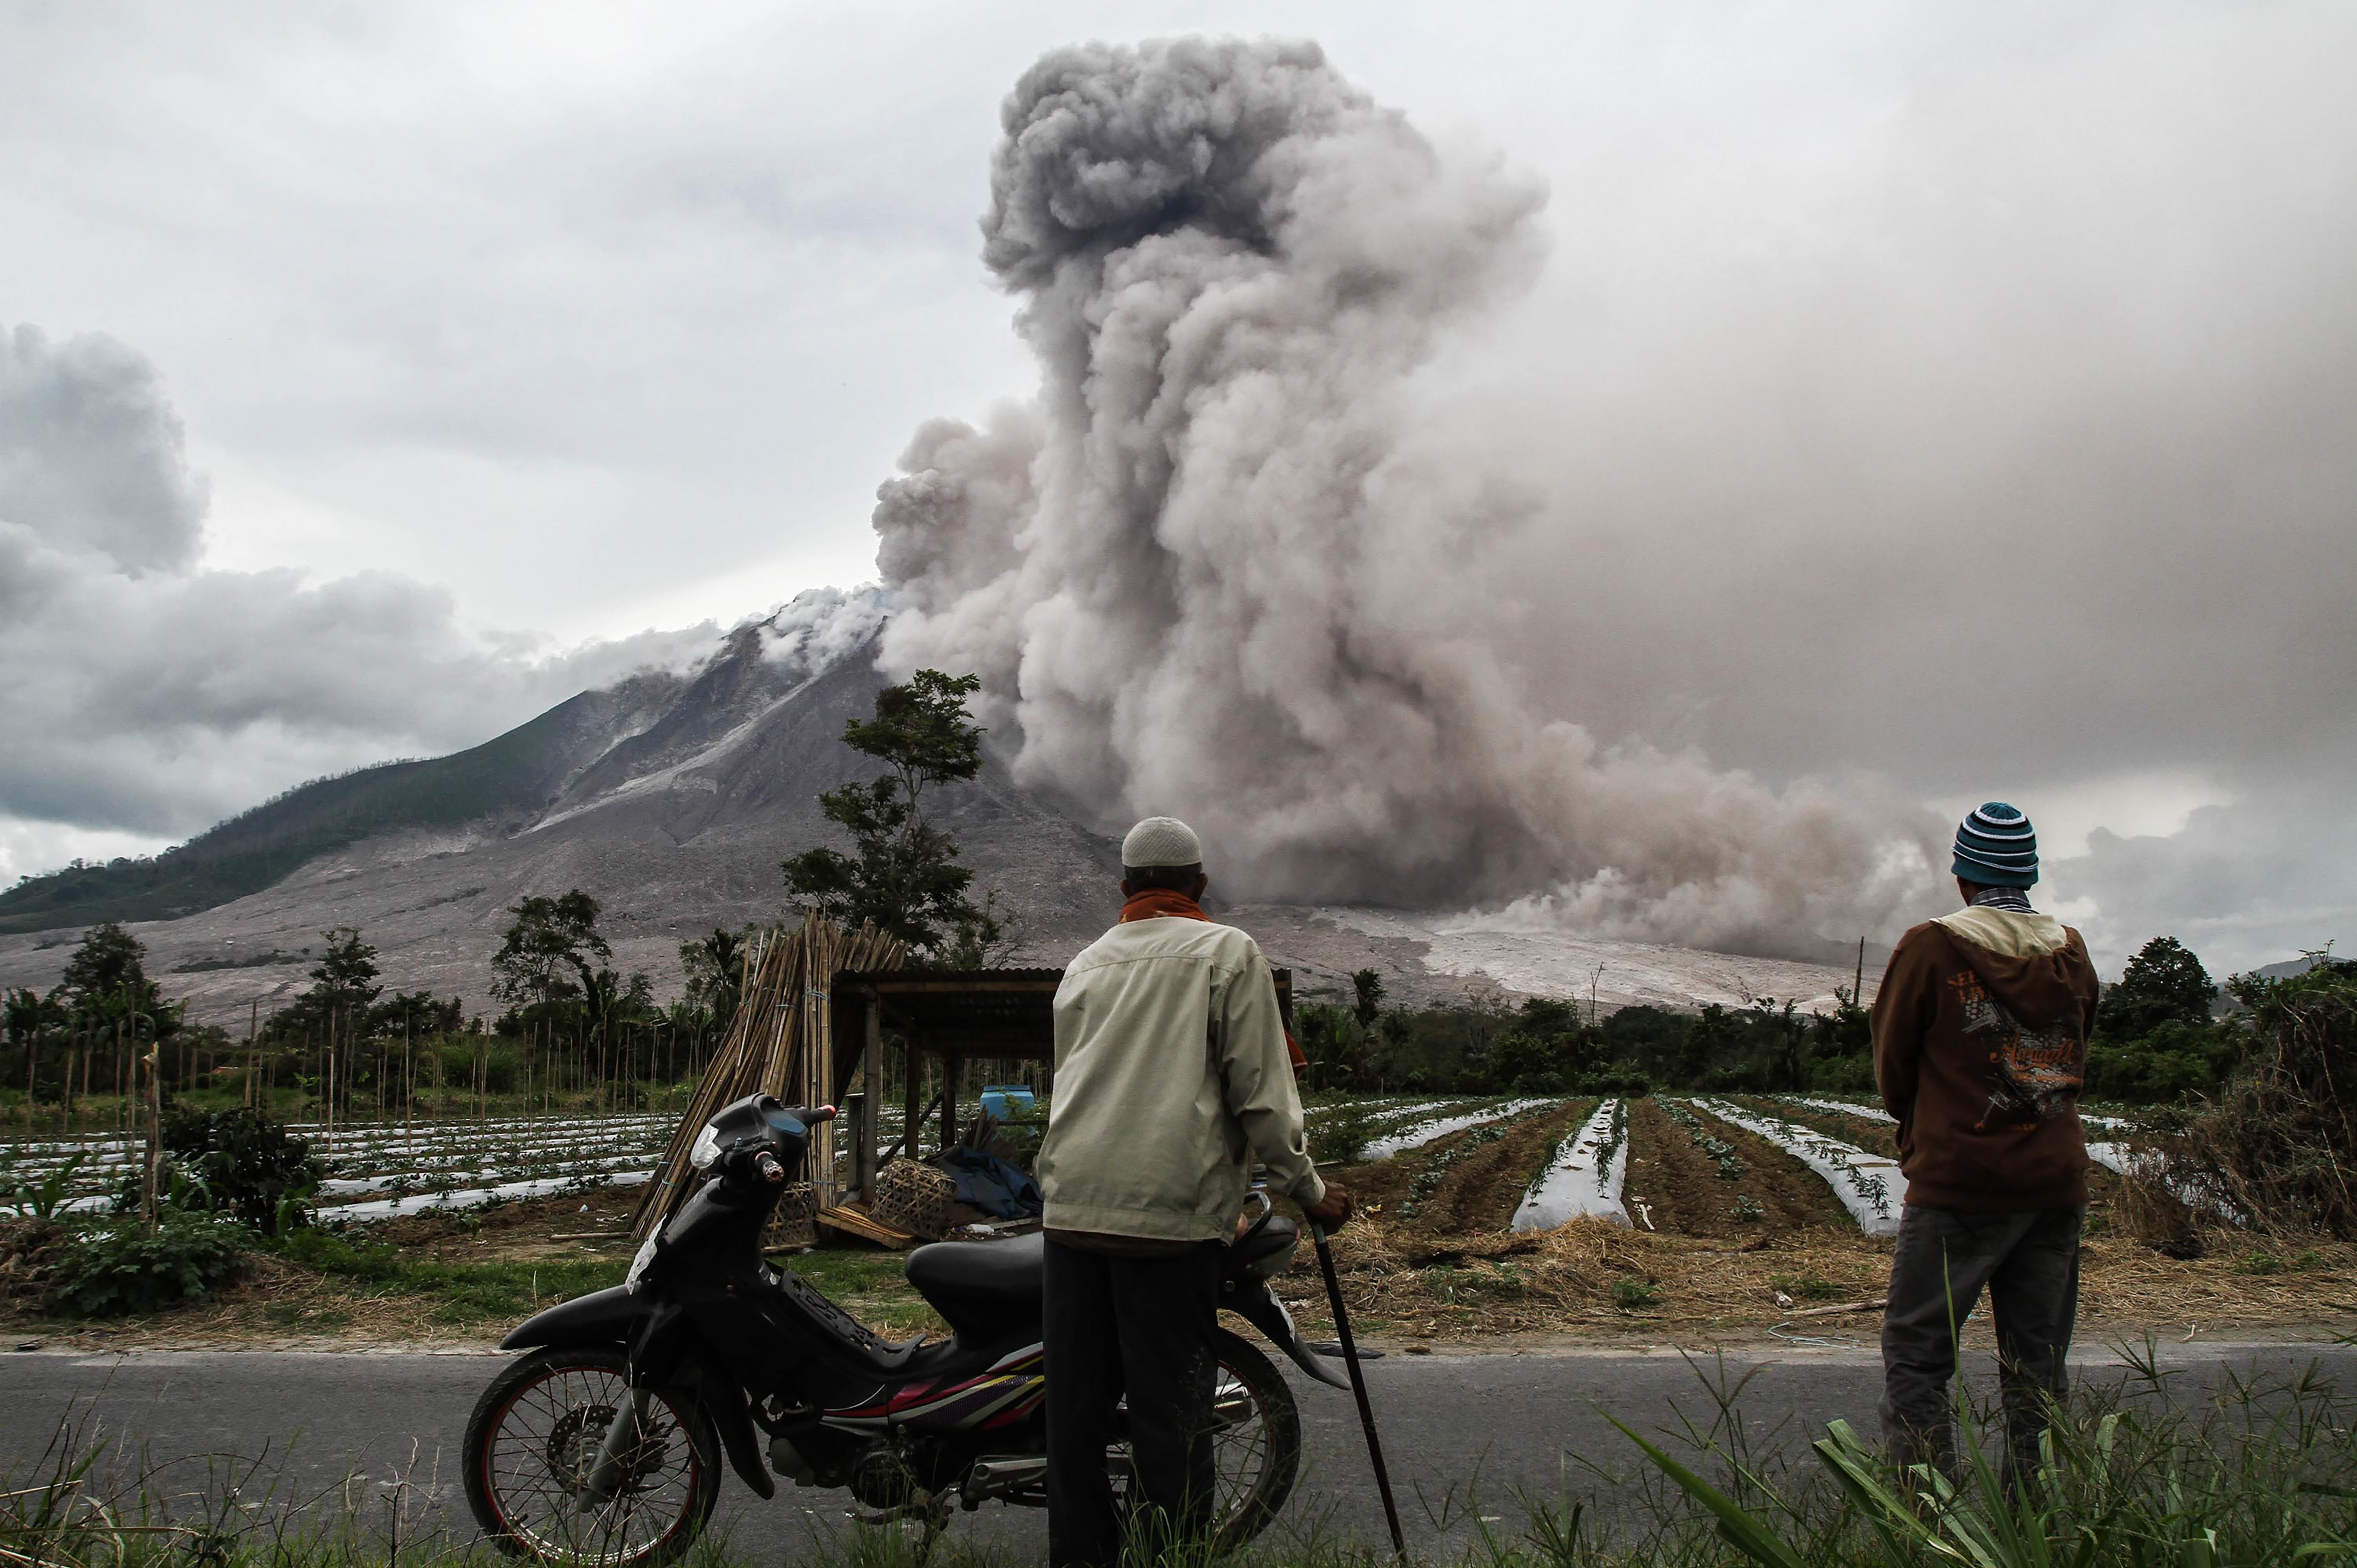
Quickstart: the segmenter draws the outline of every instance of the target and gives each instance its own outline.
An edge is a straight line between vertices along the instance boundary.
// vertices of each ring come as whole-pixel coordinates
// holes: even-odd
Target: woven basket
[[[956,1197],[955,1179],[934,1166],[903,1157],[893,1160],[877,1174],[870,1214],[875,1220],[906,1233],[928,1239],[939,1239],[948,1229],[949,1211]]]
[[[817,1202],[813,1185],[806,1182],[786,1186],[764,1229],[761,1244],[764,1251],[781,1251],[811,1247],[815,1244]]]

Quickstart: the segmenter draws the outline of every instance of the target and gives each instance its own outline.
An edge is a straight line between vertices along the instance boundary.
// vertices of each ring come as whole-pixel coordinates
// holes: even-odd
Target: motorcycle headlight
[[[708,1169],[718,1160],[721,1152],[716,1129],[707,1124],[702,1130],[691,1148],[690,1162],[692,1168],[700,1173]]]

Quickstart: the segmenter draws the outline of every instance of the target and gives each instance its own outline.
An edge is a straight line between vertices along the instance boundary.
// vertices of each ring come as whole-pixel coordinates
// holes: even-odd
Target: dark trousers
[[[1954,1479],[1957,1475],[1950,1385],[1956,1370],[1957,1336],[1985,1288],[1990,1294],[1998,1352],[2001,1395],[2007,1434],[2007,1480],[2035,1472],[2050,1399],[2060,1400],[2067,1391],[2066,1359],[2078,1305],[2079,1245],[2084,1207],[2021,1212],[1974,1213],[1906,1206],[1894,1261],[1881,1337],[1886,1382],[1881,1415],[1885,1436],[1901,1464],[1932,1464]]]
[[[1220,1246],[1214,1241],[1172,1256],[1114,1256],[1050,1242],[1045,1247],[1044,1312],[1049,1561],[1053,1568],[1114,1568],[1123,1546],[1125,1521],[1116,1511],[1105,1456],[1115,1403],[1127,1399],[1127,1436],[1143,1505],[1132,1522],[1154,1540],[1139,1542],[1149,1553],[1202,1531],[1209,1521],[1214,1482],[1211,1426]]]

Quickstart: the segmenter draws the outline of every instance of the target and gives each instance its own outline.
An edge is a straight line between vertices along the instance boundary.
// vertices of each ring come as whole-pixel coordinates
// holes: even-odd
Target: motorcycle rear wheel
[[[705,1526],[716,1502],[721,1465],[716,1431],[700,1405],[675,1393],[651,1393],[639,1452],[627,1458],[624,1481],[607,1503],[584,1509],[575,1491],[595,1461],[606,1432],[629,1398],[624,1351],[618,1347],[539,1350],[522,1357],[497,1377],[479,1400],[466,1429],[462,1461],[469,1506],[490,1541],[508,1554],[574,1568],[652,1568],[684,1552]]]
[[[1297,1477],[1301,1443],[1298,1409],[1289,1388],[1271,1359],[1257,1346],[1223,1327],[1215,1333],[1213,1344],[1218,1369],[1214,1395],[1213,1465],[1218,1492],[1211,1509],[1213,1554],[1233,1552],[1258,1535],[1279,1514]],[[1122,1486],[1125,1505],[1134,1504],[1138,1494],[1133,1478]]]

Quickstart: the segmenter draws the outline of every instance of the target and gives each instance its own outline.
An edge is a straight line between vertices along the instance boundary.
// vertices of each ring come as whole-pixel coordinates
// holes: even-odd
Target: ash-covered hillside
[[[677,943],[717,926],[736,927],[784,913],[780,859],[835,834],[816,809],[817,795],[873,769],[839,739],[846,720],[868,715],[882,681],[874,658],[880,615],[872,600],[834,598],[823,616],[787,613],[738,628],[704,666],[685,675],[646,674],[575,698],[485,745],[440,759],[393,764],[306,786],[231,821],[157,860],[27,885],[4,908],[15,929],[0,939],[0,986],[53,984],[82,929],[103,918],[130,920],[173,996],[189,998],[195,1018],[233,1026],[298,992],[324,929],[352,925],[378,946],[387,982],[491,1005],[490,960],[517,899],[581,886],[604,903],[618,969],[646,971],[665,992],[678,983]],[[1555,929],[1493,926],[1465,915],[1261,905],[1225,908],[1222,916],[1254,932],[1307,993],[1346,990],[1351,971],[1374,966],[1399,1002],[1452,1001],[1471,989],[1686,1005],[1765,994],[1821,999],[1846,977],[1822,967],[1632,943],[1587,941]],[[1059,965],[1104,928],[1117,905],[1118,830],[1050,793],[1020,786],[995,761],[974,784],[942,789],[939,807],[980,879],[1017,918],[1023,961]]]
[[[705,665],[687,677],[645,676],[577,697],[486,745],[435,761],[395,764],[307,786],[229,822],[155,862],[83,874],[69,886],[19,888],[12,934],[0,938],[0,985],[50,983],[83,928],[98,918],[131,919],[173,994],[194,998],[199,1017],[242,1016],[255,1001],[266,1011],[303,983],[304,952],[328,926],[354,925],[380,948],[388,981],[489,1004],[490,966],[510,904],[526,896],[583,886],[605,903],[619,966],[675,980],[677,942],[713,928],[778,917],[783,906],[780,860],[834,833],[817,812],[816,797],[871,768],[839,741],[845,720],[868,714],[883,679],[873,667],[873,617],[840,647],[779,633],[774,621],[740,628]],[[974,784],[942,791],[942,815],[1041,953],[1070,950],[1101,928],[1118,846],[991,767]]]

